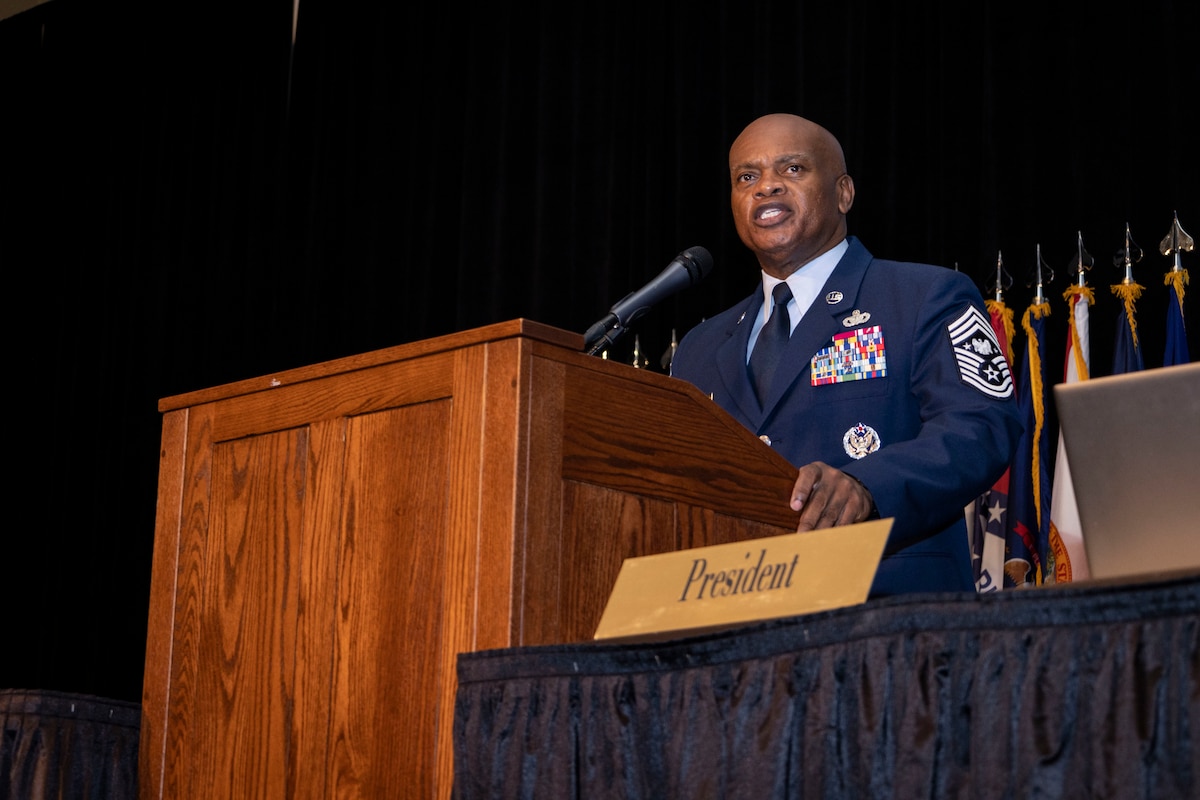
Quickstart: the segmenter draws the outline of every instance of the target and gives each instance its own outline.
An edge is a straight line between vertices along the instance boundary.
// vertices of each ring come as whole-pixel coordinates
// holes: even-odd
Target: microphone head
[[[656,277],[640,289],[628,295],[612,307],[608,315],[590,328],[585,335],[585,342],[590,347],[595,343],[607,340],[610,344],[627,327],[646,313],[654,305],[667,297],[695,284],[708,274],[713,266],[713,259],[708,250],[699,245],[683,251]]]
[[[711,272],[713,265],[713,259],[711,253],[702,246],[693,246],[680,253],[677,259],[684,264],[691,279],[691,285],[694,285]]]

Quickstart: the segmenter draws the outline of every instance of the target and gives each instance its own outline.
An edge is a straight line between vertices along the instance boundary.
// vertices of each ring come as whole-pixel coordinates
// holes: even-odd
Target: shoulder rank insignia
[[[947,326],[955,357],[962,381],[986,395],[998,398],[1008,398],[1014,393],[1013,381],[1007,360],[1000,346],[990,323],[976,306],[970,306],[963,314]]]

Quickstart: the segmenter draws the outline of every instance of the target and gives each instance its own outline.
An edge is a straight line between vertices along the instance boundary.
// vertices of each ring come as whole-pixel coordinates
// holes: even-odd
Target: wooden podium
[[[582,354],[582,336],[524,320],[513,321],[165,399],[158,406],[164,414],[140,745],[140,797],[207,800],[250,798],[449,798],[453,781],[452,737],[457,654],[487,649],[591,640],[624,558],[794,531],[796,516],[785,504],[796,470],[687,382]]]

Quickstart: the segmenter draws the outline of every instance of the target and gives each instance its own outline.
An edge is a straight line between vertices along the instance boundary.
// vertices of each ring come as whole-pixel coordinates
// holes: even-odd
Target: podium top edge
[[[166,397],[159,400],[158,411],[167,412],[216,400],[303,382],[336,374],[512,338],[527,338],[579,352],[584,349],[584,335],[523,318],[511,320],[350,356]]]

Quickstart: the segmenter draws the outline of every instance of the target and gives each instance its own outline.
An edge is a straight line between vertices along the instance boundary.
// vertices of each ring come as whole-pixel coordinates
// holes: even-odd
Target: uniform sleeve
[[[914,326],[911,374],[907,376],[920,410],[921,425],[917,437],[887,446],[844,469],[870,489],[881,516],[895,518],[888,550],[906,546],[953,523],[966,504],[992,486],[1009,465],[1022,429],[1015,399],[1012,373],[989,322],[980,293],[965,275],[945,269],[945,275],[932,282],[923,299]]]

